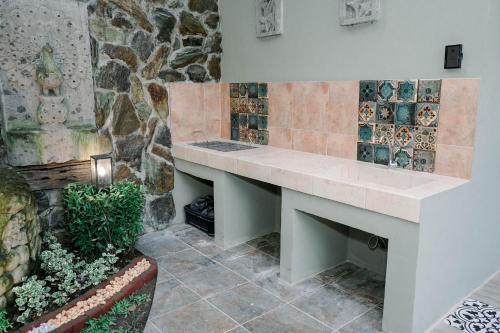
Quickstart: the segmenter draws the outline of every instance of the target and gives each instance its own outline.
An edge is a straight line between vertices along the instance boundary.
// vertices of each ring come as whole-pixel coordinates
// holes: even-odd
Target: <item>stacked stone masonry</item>
[[[171,193],[173,189],[173,159],[171,153],[171,135],[169,127],[169,112],[167,86],[169,82],[183,81],[200,82],[220,81],[221,72],[220,66],[222,49],[217,0],[98,0],[89,3],[89,23],[96,106],[96,123],[99,133],[111,139],[115,161],[115,180],[128,179],[145,186],[146,194],[145,229],[149,231],[164,229],[175,215],[175,209]]]
[[[41,246],[41,229],[38,217],[36,204],[29,187],[22,177],[16,174],[12,169],[0,168],[0,235],[1,239],[0,244],[0,308],[5,308],[7,301],[11,299],[11,289],[22,281],[24,277],[28,276],[39,254]]]

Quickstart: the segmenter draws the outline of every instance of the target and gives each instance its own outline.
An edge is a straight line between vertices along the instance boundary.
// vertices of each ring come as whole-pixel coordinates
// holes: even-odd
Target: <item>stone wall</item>
[[[89,4],[89,25],[91,38],[96,108],[96,123],[100,133],[111,138],[115,160],[115,180],[129,179],[144,185],[146,189],[146,231],[157,230],[166,227],[176,213],[171,192],[173,188],[173,159],[171,155],[171,135],[169,127],[168,82],[183,81],[199,82],[218,81],[220,77],[221,38],[217,0],[97,0]]]
[[[24,277],[29,275],[31,269],[39,254],[41,245],[40,228],[35,201],[28,185],[21,176],[18,175],[12,170],[4,168],[0,170],[0,308],[4,308],[9,297],[11,288],[21,282]]]

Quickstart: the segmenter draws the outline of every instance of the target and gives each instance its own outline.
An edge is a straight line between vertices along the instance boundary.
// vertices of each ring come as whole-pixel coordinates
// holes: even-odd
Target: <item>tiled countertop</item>
[[[387,167],[350,160],[267,146],[252,145],[259,148],[232,152],[223,152],[192,146],[190,142],[181,142],[173,144],[173,157],[180,159],[298,191],[418,223],[420,219],[420,208],[422,200],[433,195],[456,187],[468,182],[468,180],[399,169],[388,169]]]

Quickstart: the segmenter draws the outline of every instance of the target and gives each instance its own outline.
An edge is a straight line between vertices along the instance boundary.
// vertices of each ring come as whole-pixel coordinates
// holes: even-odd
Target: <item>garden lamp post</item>
[[[91,164],[91,170],[92,184],[99,188],[103,188],[108,186],[113,183],[112,158],[111,154],[104,154],[100,155],[94,155],[90,156]]]

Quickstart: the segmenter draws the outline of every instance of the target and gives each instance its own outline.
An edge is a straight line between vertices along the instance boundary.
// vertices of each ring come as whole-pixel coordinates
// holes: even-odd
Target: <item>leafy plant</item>
[[[7,313],[5,310],[1,310],[0,313],[0,333],[4,333],[9,332],[7,331],[13,327],[13,326],[9,319],[7,317]]]
[[[31,319],[42,315],[44,311],[49,304],[50,296],[50,288],[46,286],[46,281],[40,280],[35,276],[31,276],[20,286],[12,288],[16,298],[15,302],[18,308],[22,313],[16,320],[22,323],[26,323]]]
[[[66,188],[64,197],[65,207],[65,225],[74,243],[82,253],[87,256],[95,257],[106,250],[108,244],[112,244],[117,249],[126,251],[131,249],[135,244],[142,229],[142,214],[144,206],[144,195],[141,188],[134,183],[126,181],[117,183],[105,189],[99,189],[87,184],[71,184]]]

